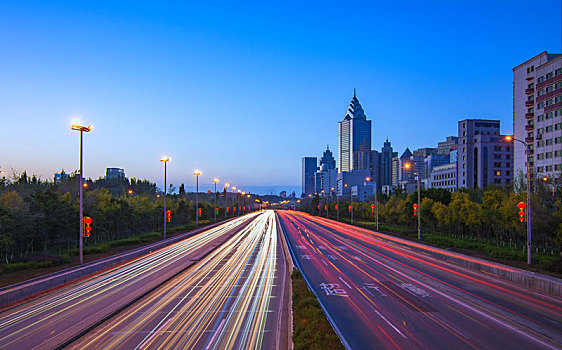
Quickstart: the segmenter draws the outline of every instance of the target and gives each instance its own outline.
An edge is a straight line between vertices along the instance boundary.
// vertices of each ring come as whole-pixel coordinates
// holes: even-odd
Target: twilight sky
[[[162,182],[161,154],[173,157],[168,167],[169,181],[175,184],[195,182],[191,171],[196,168],[202,169],[201,184],[209,184],[215,176],[237,185],[300,185],[301,156],[320,156],[328,143],[337,156],[337,122],[342,119],[356,87],[358,97],[373,125],[373,148],[380,149],[386,136],[400,154],[405,148],[432,147],[448,135],[456,135],[458,120],[468,118],[501,119],[503,133],[512,132],[512,68],[543,51],[562,53],[561,0],[433,1],[366,1],[268,2],[206,1],[188,2],[100,1],[0,1],[0,167],[9,173],[12,169],[51,178],[60,168],[70,172],[78,168],[78,133],[70,130],[70,121],[76,117],[95,128],[85,136],[85,177],[103,177],[106,167],[124,167],[127,176]]]

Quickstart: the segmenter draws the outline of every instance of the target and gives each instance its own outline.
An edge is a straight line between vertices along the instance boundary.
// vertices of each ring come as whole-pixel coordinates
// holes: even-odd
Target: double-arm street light
[[[528,143],[524,141],[517,139],[510,135],[505,137],[505,141],[516,141],[521,143],[525,146],[526,162],[526,169],[527,175],[526,173],[527,187],[527,204],[526,208],[527,210],[526,214],[527,220],[527,262],[530,266],[531,262],[531,182],[530,161],[529,156],[530,158],[530,151]]]
[[[413,174],[416,175],[417,183],[417,194],[418,200],[417,209],[418,209],[416,214],[418,218],[418,240],[421,240],[421,216],[420,195],[420,176],[419,172],[413,169]],[[410,163],[407,163],[403,166],[407,169],[409,169],[413,167]]]
[[[92,125],[86,126],[77,125],[73,124],[70,129],[80,132],[80,168],[79,191],[79,218],[80,222],[79,223],[80,227],[79,232],[79,258],[80,264],[83,264],[83,237],[84,233],[83,210],[83,133],[92,131]]]
[[[198,228],[199,206],[198,203],[198,178],[200,174],[201,176],[201,172],[200,170],[196,170],[195,169],[194,174],[196,177],[196,216],[196,228]]]
[[[167,162],[170,161],[170,157],[164,156],[159,160],[164,163],[164,211],[163,215],[164,219],[163,230],[163,239],[166,239],[166,234],[167,214],[166,205],[167,185]]]
[[[217,184],[219,181],[220,180],[216,178],[214,179],[213,180],[215,189],[214,190],[214,222],[216,222],[217,206],[216,202],[217,200]]]

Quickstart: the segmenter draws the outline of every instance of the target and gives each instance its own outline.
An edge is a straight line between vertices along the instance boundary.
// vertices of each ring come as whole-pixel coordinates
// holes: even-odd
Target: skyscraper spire
[[[356,98],[356,88],[354,88],[354,98]]]

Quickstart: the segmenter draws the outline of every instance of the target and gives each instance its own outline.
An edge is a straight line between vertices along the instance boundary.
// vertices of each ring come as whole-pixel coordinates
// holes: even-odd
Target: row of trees
[[[74,174],[58,183],[43,181],[35,177],[30,177],[24,172],[9,180],[5,178],[0,179],[0,262],[7,263],[21,260],[33,253],[60,254],[77,247],[79,222],[78,177]],[[85,240],[86,244],[97,243],[131,236],[137,234],[161,230],[163,226],[163,196],[154,183],[144,180],[122,178],[109,180],[101,179],[94,181],[88,180],[84,192],[84,215],[93,218],[92,235]],[[193,223],[196,214],[195,194],[187,194],[183,190],[181,194],[167,194],[167,209],[172,210],[172,220],[168,225],[172,227]],[[202,210],[202,218],[214,218],[214,195],[210,194],[199,194],[199,206]],[[228,198],[230,207],[235,199],[239,205],[247,205],[246,198]],[[219,218],[224,217],[224,198],[220,198]],[[234,213],[231,206],[229,217]]]
[[[526,224],[519,221],[517,203],[526,201],[526,191],[515,192],[505,187],[490,187],[486,189],[463,189],[457,192],[451,193],[443,189],[434,189],[422,190],[420,209],[422,229],[427,232],[431,232],[493,240],[498,243],[513,242],[523,243],[526,239]],[[562,247],[562,197],[560,191],[553,196],[552,191],[544,185],[539,185],[532,195],[532,215],[533,245]],[[408,195],[399,191],[389,197],[378,196],[379,223],[415,230],[417,226],[417,217],[413,215],[413,204],[417,204],[417,193]],[[326,207],[329,203],[329,211],[333,219],[336,213],[335,199],[317,197],[304,202],[302,208],[316,215],[326,216]],[[372,211],[372,202],[353,202],[354,219],[375,221],[375,215]],[[348,209],[350,202],[348,196],[345,201],[340,198],[340,217],[349,219],[351,215]]]

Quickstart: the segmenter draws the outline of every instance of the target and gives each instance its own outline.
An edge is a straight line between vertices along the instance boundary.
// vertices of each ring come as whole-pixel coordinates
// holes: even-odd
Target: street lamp
[[[553,180],[551,180],[552,188],[552,193],[554,199],[555,197],[555,185],[554,178],[550,178]],[[545,182],[545,184],[548,182],[549,178],[545,176],[541,179]]]
[[[166,239],[166,226],[167,220],[166,205],[167,185],[167,162],[170,161],[170,157],[165,156],[160,159],[160,161],[164,163],[164,210],[163,239]]]
[[[200,174],[201,176],[201,172],[200,170],[196,170],[195,169],[194,174],[196,177],[196,215],[196,229],[198,226],[199,209],[198,202],[198,178]]]
[[[417,182],[417,186],[418,204],[419,212],[417,212],[418,222],[418,240],[421,240],[421,215],[420,196],[420,185],[419,178],[420,176],[418,171],[414,170],[413,169],[413,174],[417,175],[416,176]],[[413,166],[409,163],[407,163],[403,166],[407,169],[409,169]]]
[[[79,191],[79,217],[80,221],[79,238],[79,258],[80,264],[83,264],[83,237],[84,233],[83,210],[83,133],[92,131],[92,125],[87,126],[87,127],[79,125],[74,124],[71,126],[71,130],[80,131],[80,168]]]
[[[216,217],[217,207],[216,203],[217,199],[217,192],[216,190],[217,184],[219,181],[220,180],[216,178],[214,179],[213,180],[215,188],[214,195],[214,222],[216,222]]]
[[[227,190],[230,185],[228,184],[230,183],[225,183],[224,188],[224,192],[225,196],[224,201],[225,206],[224,210],[224,214],[225,220],[227,217]]]
[[[531,184],[530,161],[529,159],[530,153],[529,145],[524,141],[517,139],[510,135],[507,135],[505,138],[506,141],[517,141],[521,143],[525,146],[526,162],[526,168],[527,174],[526,178],[527,182],[527,214],[526,212],[527,220],[527,264],[531,265]]]

